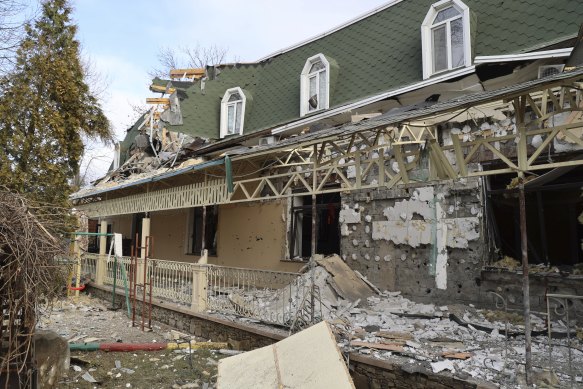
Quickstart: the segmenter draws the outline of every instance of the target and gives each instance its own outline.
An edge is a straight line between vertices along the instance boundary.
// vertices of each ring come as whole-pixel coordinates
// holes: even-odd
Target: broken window
[[[528,250],[529,263],[546,267],[555,267],[563,271],[572,271],[575,265],[583,262],[582,244],[583,240],[583,202],[581,189],[583,185],[583,168],[568,166],[544,171],[537,171],[537,175],[530,176],[525,186]],[[518,195],[516,190],[512,190],[515,174],[491,176],[487,181],[488,193],[486,208],[492,244],[500,256],[494,260],[505,258],[506,262],[518,264],[521,262],[521,246]]]
[[[340,207],[340,195],[336,193],[316,195],[316,253],[325,255],[334,254],[339,254],[340,246],[340,234],[338,218]],[[312,236],[312,196],[294,196],[292,200],[290,234],[289,240],[290,254],[290,258],[302,258],[306,259],[311,256]]]
[[[241,88],[232,88],[226,91],[221,103],[221,138],[230,135],[239,135],[243,133],[243,128],[245,109],[245,104],[246,98]]]
[[[215,206],[206,206],[206,213],[204,207],[197,207],[192,209],[191,217],[189,251],[190,254],[201,255],[203,249],[208,250],[208,255],[217,256],[217,238],[216,240],[218,223],[218,206],[214,205]]]
[[[329,63],[321,53],[312,57],[307,60],[301,75],[301,115],[329,108]]]
[[[469,8],[459,0],[452,0],[450,1],[441,1],[431,6],[430,10],[425,19],[422,25],[423,58],[424,66],[424,78],[427,78],[433,74],[464,66],[471,65],[469,49]]]

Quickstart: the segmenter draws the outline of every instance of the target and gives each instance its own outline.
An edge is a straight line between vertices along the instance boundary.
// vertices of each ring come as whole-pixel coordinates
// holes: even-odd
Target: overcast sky
[[[144,105],[146,97],[153,96],[148,90],[149,80],[148,72],[157,66],[157,54],[161,47],[202,46],[216,45],[228,50],[228,59],[236,59],[243,62],[254,61],[271,53],[326,31],[342,23],[385,4],[389,0],[329,0],[319,1],[297,0],[224,0],[220,1],[176,0],[169,2],[146,0],[134,1],[114,0],[73,0],[73,17],[78,26],[78,38],[82,45],[84,55],[90,59],[98,71],[107,81],[108,87],[103,96],[103,108],[114,126],[117,139],[122,140],[126,130],[133,122],[136,116],[131,106]],[[96,154],[108,154],[107,161],[93,161],[89,169],[92,179],[104,175],[113,154],[99,149]]]

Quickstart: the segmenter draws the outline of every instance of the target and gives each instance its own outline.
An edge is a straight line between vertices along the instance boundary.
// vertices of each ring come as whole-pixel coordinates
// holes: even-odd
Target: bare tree
[[[0,74],[5,74],[15,65],[15,54],[23,35],[24,30],[26,23],[32,19],[31,14],[38,12],[28,7],[24,0],[0,0]]]
[[[207,66],[218,65],[227,61],[228,50],[215,45],[207,46],[202,46],[198,44],[193,47],[186,47],[182,46],[177,49],[166,47],[162,47],[157,54],[158,61],[160,66],[148,73],[152,77],[167,78],[171,69],[192,68],[203,68]]]

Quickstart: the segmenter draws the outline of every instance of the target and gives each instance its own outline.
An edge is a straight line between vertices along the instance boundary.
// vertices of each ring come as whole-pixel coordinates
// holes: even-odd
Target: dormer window
[[[243,131],[246,97],[241,88],[237,87],[235,88],[227,89],[221,102],[221,113],[220,134],[221,138],[231,135],[241,135]]]
[[[444,0],[432,5],[422,25],[423,74],[424,78],[428,78],[435,74],[465,66],[471,66],[471,53],[469,15],[469,8],[462,2],[458,0]]]
[[[329,94],[330,72],[330,66],[328,61],[322,53],[308,58],[301,74],[301,107],[300,112],[301,116],[321,110],[329,108]]]

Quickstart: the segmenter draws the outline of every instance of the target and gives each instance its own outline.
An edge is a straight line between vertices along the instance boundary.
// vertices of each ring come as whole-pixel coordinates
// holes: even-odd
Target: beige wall
[[[130,239],[131,237],[132,224],[133,216],[131,215],[122,215],[118,216],[112,217],[106,219],[108,224],[112,224],[112,233],[121,233],[125,239]]]
[[[150,233],[153,238],[153,250],[152,257],[160,259],[179,261],[185,261],[192,262],[199,258],[193,255],[186,254],[187,249],[186,244],[186,235],[188,232],[187,226],[189,209],[181,209],[179,210],[152,212],[150,215],[151,220],[150,229]]]
[[[266,269],[285,271],[296,271],[301,266],[296,263],[284,262],[280,260],[286,257],[287,201],[283,199],[269,202],[255,203],[244,203],[224,205],[219,208],[219,217],[217,258],[209,258],[209,262],[226,266]]]
[[[267,202],[255,203],[242,203],[219,206],[219,218],[217,236],[217,257],[209,257],[209,263],[226,266],[265,269],[284,271],[296,271],[304,264],[280,260],[286,257],[287,223],[287,199]],[[198,260],[198,256],[187,254],[187,240],[190,209],[154,212],[150,213],[151,223],[151,233],[154,245],[152,257],[160,259],[193,262]],[[122,233],[125,238],[130,238],[132,215],[124,215],[107,219],[109,223],[113,223],[114,232]]]

